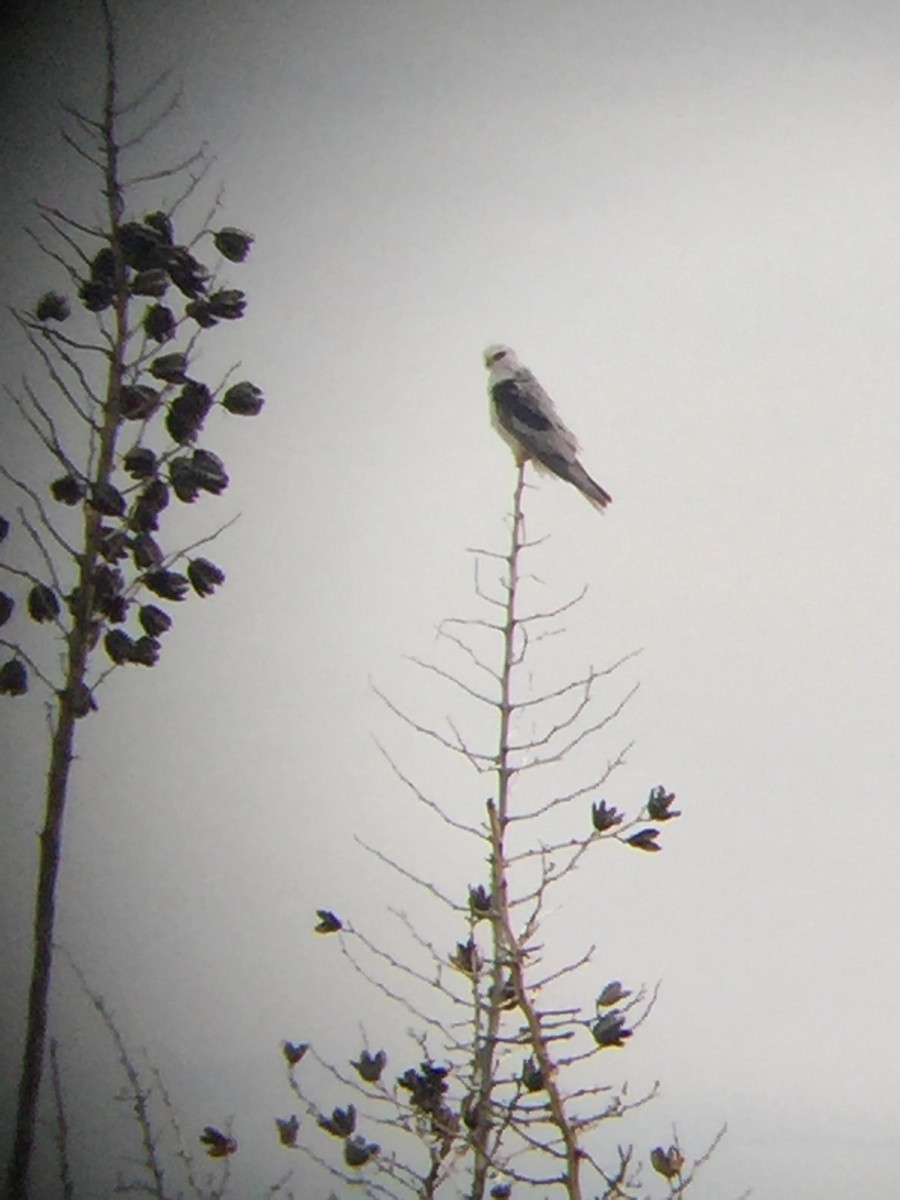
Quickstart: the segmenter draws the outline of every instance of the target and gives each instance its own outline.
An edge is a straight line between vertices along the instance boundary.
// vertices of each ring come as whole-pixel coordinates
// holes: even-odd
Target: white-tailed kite
[[[601,512],[613,498],[588,475],[578,460],[578,442],[560,418],[552,401],[531,372],[519,362],[514,352],[505,345],[491,345],[484,352],[484,361],[487,368],[492,422],[496,430],[511,448],[518,465],[531,459],[537,469],[551,473],[572,484]]]

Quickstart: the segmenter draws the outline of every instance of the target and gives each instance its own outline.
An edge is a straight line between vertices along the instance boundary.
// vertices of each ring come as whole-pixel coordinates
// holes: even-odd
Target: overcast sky
[[[731,1131],[695,1194],[723,1199],[750,1189],[769,1200],[884,1194],[891,1185],[897,1118],[897,857],[900,376],[900,8],[887,0],[639,0],[316,3],[162,0],[120,4],[123,78],[133,91],[169,65],[186,88],[170,137],[147,149],[171,159],[207,140],[227,189],[222,218],[257,235],[252,257],[232,278],[251,295],[247,319],[208,338],[210,373],[237,359],[269,399],[258,421],[221,423],[212,445],[226,459],[233,486],[189,515],[191,531],[243,514],[210,553],[229,575],[217,597],[182,605],[156,670],[122,669],[101,689],[101,714],[84,723],[66,831],[59,937],[115,1012],[124,1037],[162,1070],[189,1130],[235,1118],[239,1194],[258,1194],[283,1171],[270,1120],[295,1108],[282,1078],[279,1039],[316,1040],[338,1058],[355,1054],[365,1005],[375,1042],[389,1017],[351,989],[334,947],[311,934],[312,910],[324,904],[376,929],[395,885],[351,840],[359,831],[463,892],[480,865],[415,812],[373,744],[377,733],[439,789],[446,766],[389,721],[370,681],[441,721],[452,701],[404,662],[404,654],[440,655],[433,632],[443,617],[473,611],[471,545],[502,548],[515,471],[488,423],[481,349],[503,340],[537,373],[582,442],[586,466],[615,497],[604,518],[566,485],[543,479],[526,497],[531,531],[551,537],[534,564],[551,603],[590,590],[539,667],[551,681],[643,649],[619,678],[642,687],[597,753],[601,759],[636,740],[606,798],[626,808],[664,781],[685,810],[656,857],[604,849],[578,873],[560,934],[575,953],[597,941],[596,981],[663,982],[655,1014],[609,1068],[640,1087],[659,1077],[663,1095],[633,1126],[644,1149],[678,1132],[698,1152],[726,1120]],[[24,306],[63,280],[20,234],[33,196],[89,219],[99,204],[58,139],[58,97],[87,108],[99,101],[100,27],[90,1],[10,5],[0,67],[4,303]],[[11,1080],[22,1019],[44,748],[40,697],[3,704],[4,831],[0,844],[5,962],[0,1078]],[[71,1093],[83,1096],[81,1170],[100,1189],[118,1079],[109,1045],[61,962],[53,1018]],[[4,382],[35,370],[3,316]],[[470,780],[451,801],[477,819],[484,783]],[[5,446],[24,454],[4,410]],[[136,1152],[120,1113],[121,1151]]]

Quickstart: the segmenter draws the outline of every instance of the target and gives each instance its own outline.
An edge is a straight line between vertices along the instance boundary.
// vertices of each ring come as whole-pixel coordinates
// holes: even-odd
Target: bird
[[[612,501],[612,496],[589,475],[579,461],[577,440],[558,415],[554,403],[530,370],[520,363],[514,351],[503,344],[492,344],[485,349],[483,357],[487,369],[492,425],[511,448],[518,466],[530,460],[537,470],[553,474],[576,487],[601,513]]]

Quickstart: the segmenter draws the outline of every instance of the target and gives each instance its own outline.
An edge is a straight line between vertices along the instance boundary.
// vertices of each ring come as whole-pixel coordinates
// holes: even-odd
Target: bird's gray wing
[[[557,463],[574,461],[577,453],[577,441],[559,417],[551,399],[530,372],[522,371],[511,377],[499,380],[492,385],[491,394],[499,424],[527,449],[532,456],[545,463],[554,471],[558,470]]]

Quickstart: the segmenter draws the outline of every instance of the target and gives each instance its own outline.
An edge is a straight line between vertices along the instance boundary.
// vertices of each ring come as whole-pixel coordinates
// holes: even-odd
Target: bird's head
[[[483,355],[485,365],[489,370],[506,367],[513,368],[519,365],[514,351],[507,346],[500,344],[492,344],[485,349]]]

